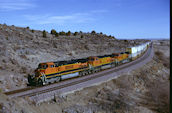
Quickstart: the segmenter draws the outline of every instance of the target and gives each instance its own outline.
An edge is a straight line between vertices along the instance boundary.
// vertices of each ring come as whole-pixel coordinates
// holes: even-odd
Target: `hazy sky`
[[[0,24],[6,23],[8,25],[12,25],[24,27],[28,26],[32,29],[45,30],[49,31],[54,28],[58,31],[67,31],[69,30],[73,32],[78,31],[91,32],[93,29],[97,32],[102,32],[108,35],[112,35],[118,38],[135,38],[133,39],[140,38],[169,38],[169,32],[170,34],[169,28],[170,22],[169,18],[170,11],[169,7],[170,1],[168,0],[0,0]]]

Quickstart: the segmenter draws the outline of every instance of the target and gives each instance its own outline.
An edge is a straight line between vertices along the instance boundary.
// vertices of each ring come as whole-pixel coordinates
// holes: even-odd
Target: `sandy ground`
[[[151,61],[142,67],[138,69],[134,70],[129,73],[125,73],[118,78],[101,84],[97,86],[88,87],[80,91],[77,91],[73,93],[57,97],[52,100],[48,102],[43,103],[39,105],[35,105],[26,98],[21,100],[20,98],[13,100],[9,100],[5,95],[1,94],[0,99],[0,105],[1,111],[5,113],[9,111],[18,113],[48,113],[46,112],[55,113],[127,113],[169,113],[169,55],[169,48],[168,41],[164,41],[164,45],[157,43],[154,44],[155,55],[152,61]]]

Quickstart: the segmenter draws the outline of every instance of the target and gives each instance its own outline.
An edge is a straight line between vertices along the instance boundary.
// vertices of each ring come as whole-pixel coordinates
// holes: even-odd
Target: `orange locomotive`
[[[74,77],[82,73],[78,73],[81,72],[85,71],[88,67],[88,64],[87,59],[76,59],[78,60],[63,61],[53,62],[41,63],[39,64],[37,69],[35,71],[35,76],[30,75],[28,76],[28,80],[29,84],[33,84],[35,85],[39,84],[40,85],[44,85],[48,83],[57,82],[61,80],[69,78]]]
[[[44,85],[50,83],[57,82],[61,80],[62,80],[79,76],[81,76],[96,72],[101,70],[113,67],[120,63],[122,61],[127,59],[128,56],[129,55],[121,53],[123,54],[121,54],[120,53],[116,55],[116,54],[100,56],[94,56],[82,59],[78,59],[67,61],[50,62],[40,63],[35,71],[35,75],[30,75],[28,76],[28,80],[29,84],[34,85]]]
[[[78,59],[67,61],[50,62],[42,63],[39,64],[37,69],[35,71],[35,75],[30,75],[28,76],[28,80],[29,84],[34,85],[44,85],[50,83],[58,82],[61,80],[62,80],[79,76],[81,76],[96,72],[100,71],[101,70],[113,67],[120,63],[124,60],[127,60],[128,56],[128,55],[123,53],[119,53],[119,54],[106,55],[102,56],[94,56],[82,59]]]

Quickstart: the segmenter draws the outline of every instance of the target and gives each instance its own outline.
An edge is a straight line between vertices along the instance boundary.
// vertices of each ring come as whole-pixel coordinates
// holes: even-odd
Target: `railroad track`
[[[49,86],[35,87],[30,87],[22,89],[9,92],[5,92],[5,94],[12,98],[19,97],[32,97],[38,95],[44,94],[45,93],[50,92],[61,89],[76,85],[91,80],[101,77],[106,76],[109,74],[116,72],[118,72],[118,71],[129,67],[140,62],[145,59],[149,56],[150,56],[151,51],[153,51],[151,47],[141,56],[141,57],[136,60],[133,61],[110,69],[101,71],[97,73],[92,74],[85,76],[74,79],[68,80],[63,81],[56,84],[48,85]]]

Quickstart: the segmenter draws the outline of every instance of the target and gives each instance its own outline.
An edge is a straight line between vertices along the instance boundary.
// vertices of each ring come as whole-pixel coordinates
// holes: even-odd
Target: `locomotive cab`
[[[101,63],[98,57],[97,57],[92,56],[88,58],[88,63],[94,67],[101,65]]]
[[[33,75],[29,75],[28,77],[28,81],[30,85],[35,85],[39,84],[40,85],[44,85],[44,84],[46,77],[45,75],[48,73],[50,73],[54,71],[55,69],[54,70],[55,66],[53,62],[49,62],[47,63],[41,63],[39,64],[37,69],[34,71],[36,73]]]

